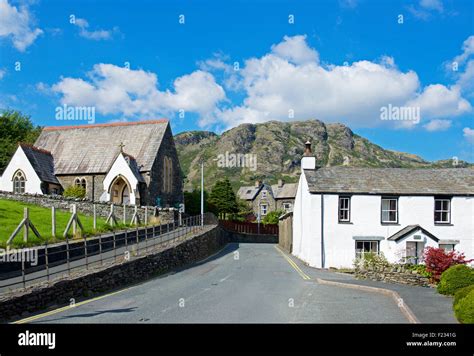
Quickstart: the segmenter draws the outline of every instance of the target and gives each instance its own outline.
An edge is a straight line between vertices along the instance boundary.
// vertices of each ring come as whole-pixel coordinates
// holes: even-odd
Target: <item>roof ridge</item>
[[[74,129],[92,128],[101,127],[107,127],[128,126],[139,125],[150,124],[167,123],[170,121],[167,119],[159,119],[155,120],[146,120],[130,122],[116,122],[112,123],[94,124],[81,125],[63,126],[48,126],[43,128],[43,131],[54,131]]]

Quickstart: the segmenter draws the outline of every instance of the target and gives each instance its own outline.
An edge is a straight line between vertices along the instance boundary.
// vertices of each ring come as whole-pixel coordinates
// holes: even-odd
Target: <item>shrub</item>
[[[379,253],[379,254],[371,252],[367,252],[369,253],[364,253],[354,261],[354,265],[356,269],[359,268],[363,267],[362,268],[366,269],[370,267],[386,267],[390,266],[390,264],[387,260],[382,252]]]
[[[437,288],[438,292],[442,294],[452,295],[461,288],[474,284],[474,270],[466,265],[456,265],[451,267],[442,273],[440,281]]]
[[[454,299],[453,304],[454,306],[470,292],[474,290],[474,284],[473,284],[466,287],[460,289],[456,291],[454,295]]]
[[[443,249],[439,248],[429,247],[424,250],[424,260],[426,267],[427,271],[431,273],[433,282],[439,282],[442,273],[452,266],[459,264],[465,264],[471,261],[470,260],[466,260],[464,254],[456,251],[451,251],[447,252]]]
[[[460,299],[458,303],[454,305],[454,310],[456,317],[461,323],[470,324],[474,324],[474,289],[471,289],[464,298]]]
[[[277,211],[272,211],[270,212],[266,215],[265,216],[262,221],[263,224],[278,224],[279,220],[279,217],[284,214],[284,212],[280,210],[275,210]]]
[[[407,265],[407,269],[412,271],[416,271],[419,275],[430,278],[432,277],[432,273],[428,271],[426,265],[418,264],[420,265]]]
[[[86,192],[85,188],[78,186],[71,185],[64,190],[63,195],[63,196],[67,197],[76,198],[85,198]]]

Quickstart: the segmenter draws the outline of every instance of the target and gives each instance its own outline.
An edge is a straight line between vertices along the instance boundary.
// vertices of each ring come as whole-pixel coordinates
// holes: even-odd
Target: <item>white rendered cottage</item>
[[[362,252],[382,252],[391,263],[406,260],[416,263],[420,262],[424,248],[430,246],[452,249],[462,252],[470,259],[474,258],[474,170],[466,168],[436,169],[316,167],[316,160],[311,151],[311,144],[307,142],[304,156],[301,163],[302,173],[300,177],[295,202],[293,217],[293,254],[310,265],[317,268],[342,267],[352,267],[354,259]]]

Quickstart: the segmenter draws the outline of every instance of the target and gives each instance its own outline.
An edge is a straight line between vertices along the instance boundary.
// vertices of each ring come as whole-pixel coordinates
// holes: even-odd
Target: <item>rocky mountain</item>
[[[452,160],[429,162],[416,155],[388,150],[372,143],[368,140],[353,133],[350,128],[342,124],[326,124],[317,120],[285,122],[272,121],[260,124],[242,124],[219,135],[208,131],[192,131],[176,134],[175,141],[183,172],[186,177],[185,188],[191,189],[200,185],[200,160],[204,160],[205,168],[205,185],[210,188],[218,178],[228,177],[234,187],[253,184],[258,178],[272,184],[279,179],[289,182],[297,181],[300,171],[300,160],[304,150],[304,143],[309,139],[312,143],[312,149],[317,158],[317,164],[321,166],[332,166],[341,165],[371,167],[416,167],[420,168],[447,167],[455,167]],[[464,167],[473,165],[459,160],[456,167]],[[243,163],[244,167],[238,166],[237,162]],[[253,161],[256,157],[256,167]]]

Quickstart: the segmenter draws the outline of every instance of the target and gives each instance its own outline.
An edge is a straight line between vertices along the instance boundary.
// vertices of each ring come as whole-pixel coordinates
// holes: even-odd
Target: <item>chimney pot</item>
[[[305,143],[305,147],[304,156],[312,156],[311,142],[308,139]]]
[[[283,187],[283,183],[284,184],[282,179],[279,179],[278,182],[278,186],[279,188]]]

